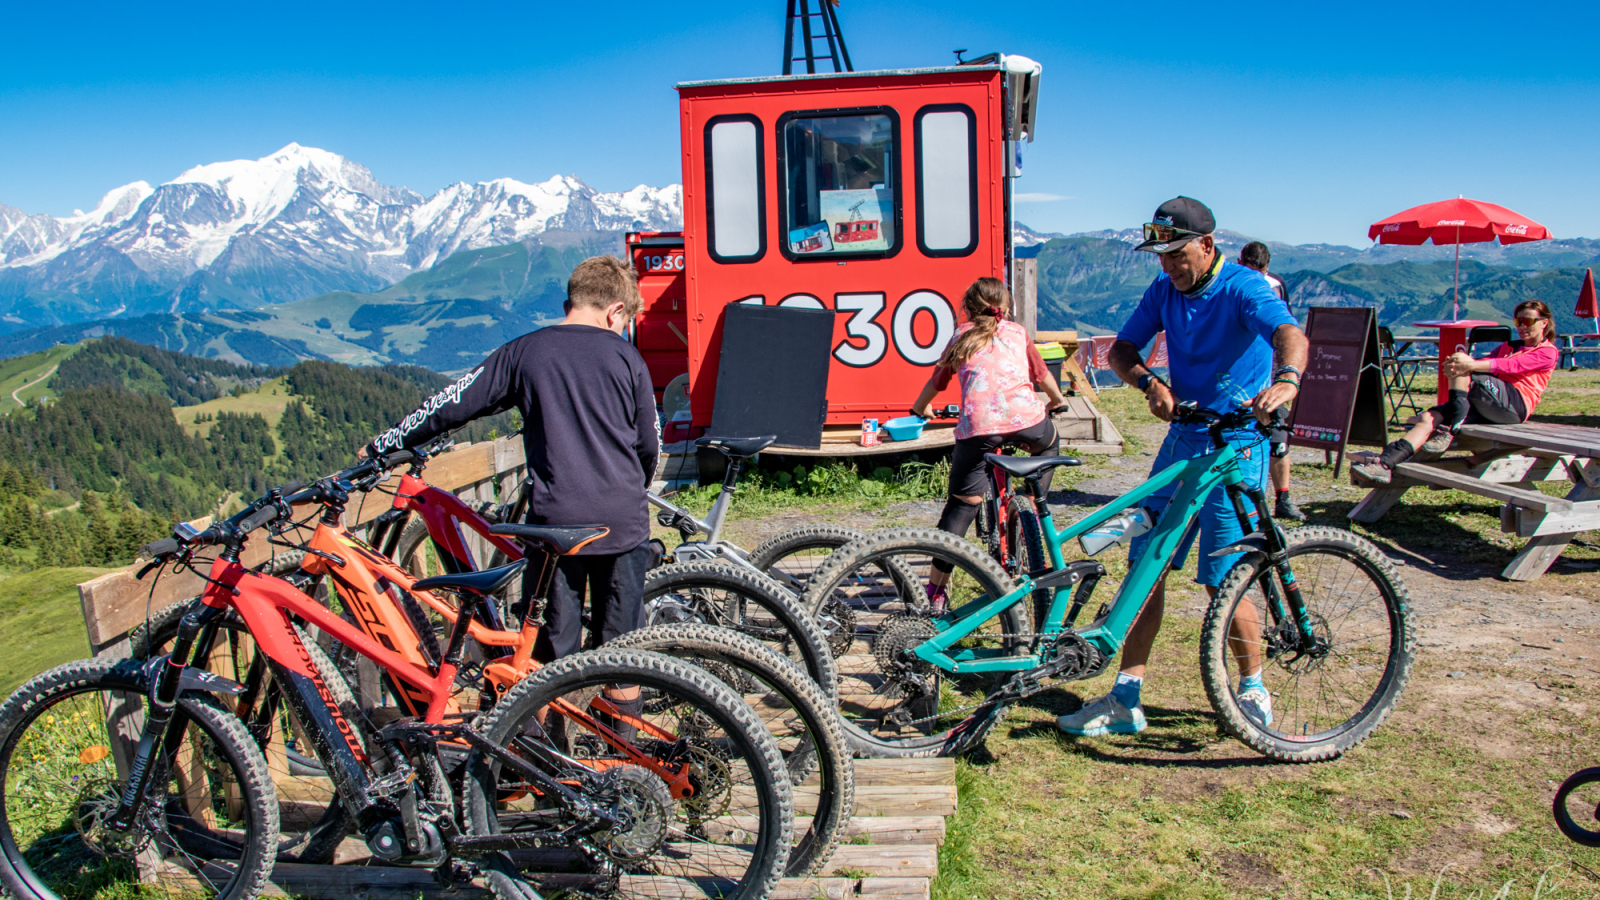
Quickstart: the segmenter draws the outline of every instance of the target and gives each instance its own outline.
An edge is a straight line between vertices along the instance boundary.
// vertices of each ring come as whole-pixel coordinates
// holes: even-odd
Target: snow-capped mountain
[[[602,194],[571,176],[558,176],[538,185],[507,179],[448,186],[430,198],[378,182],[366,167],[328,151],[291,144],[265,158],[200,165],[153,189],[143,181],[110,191],[93,211],[64,218],[28,214],[0,204],[0,319],[11,324],[58,324],[112,315],[252,307],[295,300],[335,290],[373,291],[459,251],[530,240],[550,230],[591,232],[679,228],[682,211],[679,185]]]

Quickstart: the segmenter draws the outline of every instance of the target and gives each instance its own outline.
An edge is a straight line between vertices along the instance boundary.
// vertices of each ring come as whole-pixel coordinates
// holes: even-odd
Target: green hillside
[[[80,345],[59,345],[49,349],[0,361],[0,415],[8,413],[31,401],[54,396],[48,383],[49,379],[57,370],[60,363],[74,355],[80,349]]]

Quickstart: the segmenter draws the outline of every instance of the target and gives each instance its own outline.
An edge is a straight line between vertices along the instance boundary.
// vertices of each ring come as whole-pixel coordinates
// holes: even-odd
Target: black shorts
[[[1053,421],[1048,415],[1043,421],[1031,427],[1007,434],[975,436],[956,441],[949,480],[949,493],[953,496],[968,496],[983,495],[987,488],[987,473],[983,457],[987,453],[994,453],[1004,444],[1013,443],[1022,445],[1032,456],[1053,455],[1057,450],[1059,442]]]
[[[618,554],[566,556],[559,559],[545,610],[545,626],[541,628],[535,644],[534,658],[542,662],[550,662],[582,650],[583,628],[582,618],[585,593],[591,606],[591,643],[597,645],[644,626],[645,613],[642,595],[645,577],[651,557],[651,548],[647,542],[629,551]],[[531,589],[525,583],[525,595]]]
[[[1471,385],[1468,392],[1469,410],[1465,422],[1471,424],[1519,424],[1527,419],[1527,410],[1521,393],[1506,382],[1495,376],[1484,373],[1474,373],[1471,377]]]

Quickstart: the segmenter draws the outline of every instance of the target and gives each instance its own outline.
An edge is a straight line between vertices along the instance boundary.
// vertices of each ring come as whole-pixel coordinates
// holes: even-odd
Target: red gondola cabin
[[[685,233],[628,235],[646,302],[636,335],[659,391],[676,375],[687,371],[694,425],[711,422],[724,307],[732,303],[811,307],[836,311],[826,423],[859,427],[862,418],[901,416],[918,391],[960,320],[960,297],[974,278],[987,275],[1009,280],[1011,165],[1018,141],[1031,140],[1040,66],[1027,58],[997,55],[947,68],[768,77],[679,84]],[[936,403],[958,401],[955,386]]]

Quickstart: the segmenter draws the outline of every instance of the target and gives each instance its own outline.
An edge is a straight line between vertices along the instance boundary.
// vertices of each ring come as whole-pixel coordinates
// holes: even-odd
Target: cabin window
[[[978,233],[977,214],[976,126],[973,111],[964,105],[939,105],[922,108],[915,119],[918,248],[927,256],[964,256],[976,250]]]
[[[764,206],[760,121],[753,116],[717,116],[707,123],[706,135],[708,249],[714,261],[726,263],[755,262],[765,253]]]
[[[786,114],[778,124],[783,155],[783,251],[790,259],[892,255],[899,247],[898,118],[888,109],[838,110]]]

